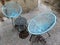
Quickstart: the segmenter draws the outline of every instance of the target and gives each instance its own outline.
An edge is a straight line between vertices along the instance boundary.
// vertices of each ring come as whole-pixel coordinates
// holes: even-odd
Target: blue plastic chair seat
[[[53,13],[47,12],[48,13],[44,13],[40,14],[32,19],[30,21],[28,25],[28,29],[29,33],[37,35],[46,33],[47,32],[50,30],[51,30],[51,28],[55,25],[56,21],[56,17]]]
[[[15,2],[10,2],[6,3],[3,7],[2,5],[2,12],[6,17],[11,18],[15,18],[19,16],[22,12],[22,9],[20,5]]]

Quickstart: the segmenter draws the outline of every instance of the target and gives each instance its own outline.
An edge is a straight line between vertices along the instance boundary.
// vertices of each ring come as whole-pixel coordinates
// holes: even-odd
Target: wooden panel
[[[17,1],[19,4],[21,4],[21,5],[23,9],[23,12],[30,12],[28,11],[35,9],[33,8],[37,7],[38,3],[38,0],[21,0]]]

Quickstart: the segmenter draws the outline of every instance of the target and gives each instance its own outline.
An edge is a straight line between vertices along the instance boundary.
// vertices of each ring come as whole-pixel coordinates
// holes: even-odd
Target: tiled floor
[[[29,38],[29,37],[23,40],[18,37],[18,32],[16,30],[12,30],[12,28],[13,28],[11,24],[11,20],[9,19],[5,20],[4,22],[0,22],[0,45],[30,45]],[[48,32],[51,34],[51,38],[50,36],[49,38],[47,34],[43,34],[43,35],[46,39],[47,43],[47,45],[60,45],[60,18],[58,14],[57,16],[57,22],[54,28],[50,31]],[[26,14],[22,14],[21,16],[26,17],[24,18],[28,19],[28,21],[33,17],[38,14],[40,13],[39,9],[37,9],[31,12]],[[48,37],[48,38],[47,39],[47,37]],[[37,43],[37,45],[38,45],[38,44]]]

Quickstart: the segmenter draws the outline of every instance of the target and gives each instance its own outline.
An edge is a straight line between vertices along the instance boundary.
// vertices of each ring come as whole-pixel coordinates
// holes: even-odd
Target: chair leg
[[[40,42],[44,45],[46,45],[46,41],[44,37],[40,35],[35,38],[38,39],[37,42]]]
[[[47,32],[48,36],[50,37],[51,36],[49,32]]]
[[[33,36],[32,34],[29,40],[30,42]]]
[[[33,43],[38,42],[36,43],[40,42],[44,45],[46,45],[46,41],[44,37],[40,35],[36,35],[38,36],[34,35],[31,35],[30,39],[28,40],[32,43],[30,44],[33,45]],[[35,38],[33,42],[31,41],[34,36],[36,37]]]

